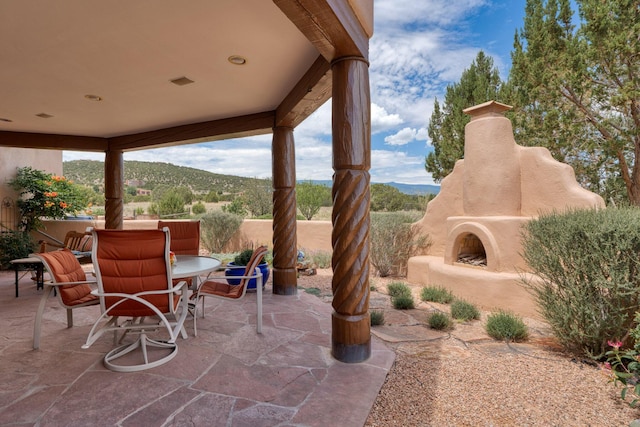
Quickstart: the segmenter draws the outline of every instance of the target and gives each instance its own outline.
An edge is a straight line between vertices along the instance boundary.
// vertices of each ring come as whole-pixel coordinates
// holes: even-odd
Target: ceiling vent
[[[194,83],[194,81],[188,78],[183,76],[175,79],[170,80],[170,82],[176,85],[181,86],[187,85],[193,83]]]

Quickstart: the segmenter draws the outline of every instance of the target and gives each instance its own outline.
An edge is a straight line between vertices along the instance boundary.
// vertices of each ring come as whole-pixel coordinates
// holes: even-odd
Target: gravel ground
[[[453,332],[447,334],[424,329],[424,320],[430,310],[447,310],[446,306],[420,303],[416,310],[400,312],[386,305],[384,309],[386,323],[403,324],[407,329],[421,327],[427,338],[387,342],[396,352],[396,360],[373,406],[365,426],[604,426],[628,426],[631,421],[640,418],[640,410],[632,409],[619,399],[619,391],[608,381],[609,377],[601,368],[575,359],[561,351],[544,323],[531,319],[523,319],[530,329],[531,337],[527,343],[510,345],[492,340],[484,332],[485,312],[481,320],[457,325]],[[317,275],[299,277],[300,288],[317,288],[324,301],[331,301],[331,270],[319,270]],[[371,282],[380,292],[372,292],[370,306],[376,308],[387,301],[386,286],[391,279],[372,278]],[[419,288],[414,286],[414,295],[419,295]]]

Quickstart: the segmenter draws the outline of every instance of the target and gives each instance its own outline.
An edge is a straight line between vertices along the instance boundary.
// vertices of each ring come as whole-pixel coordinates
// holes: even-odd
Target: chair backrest
[[[162,229],[166,226],[170,232],[170,248],[176,255],[199,255],[200,241],[200,221],[158,221],[158,228]]]
[[[133,294],[144,291],[172,289],[172,284],[169,257],[169,230],[151,230],[93,230],[94,241],[92,255],[99,291],[106,293],[120,293]],[[149,316],[154,314],[152,310],[144,305],[132,300],[126,300],[109,311],[112,316]],[[174,312],[180,295],[169,294],[144,296],[145,299],[164,313]],[[110,296],[101,298],[101,305],[104,312],[123,298]]]
[[[75,255],[68,249],[62,249],[62,250],[33,254],[42,261],[45,268],[49,272],[54,283],[69,282],[79,282],[86,281],[86,275]],[[82,284],[78,285],[58,286],[58,294],[63,305],[66,307],[75,305],[90,293],[92,289],[88,284]]]
[[[74,231],[70,231],[65,235],[64,246],[72,251],[87,252],[91,251],[92,247],[92,242],[93,240],[90,234]]]
[[[262,261],[267,252],[267,246],[260,246],[254,250],[252,255],[249,261],[246,266],[243,276],[250,276],[254,274],[255,270]],[[245,290],[250,279],[244,277],[238,285],[233,287],[233,288],[229,293],[230,296],[235,296],[239,297],[244,294]]]

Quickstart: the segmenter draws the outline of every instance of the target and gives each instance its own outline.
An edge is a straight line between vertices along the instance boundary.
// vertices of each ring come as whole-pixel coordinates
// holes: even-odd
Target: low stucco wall
[[[412,283],[418,283],[431,286],[441,286],[449,290],[456,296],[476,305],[484,310],[491,311],[498,309],[508,310],[523,316],[541,319],[534,298],[522,284],[520,275],[516,273],[497,273],[478,268],[445,264],[444,258],[435,256],[417,256],[409,259],[409,264],[407,280]]]
[[[332,226],[330,221],[297,221],[297,247],[309,251],[319,251],[332,252],[331,237]],[[272,247],[273,226],[271,220],[244,220],[239,233],[233,238],[228,250],[232,252],[245,248],[249,244],[257,245],[262,244]],[[104,228],[105,220],[63,220],[55,221],[45,220],[43,224],[45,233],[63,242],[66,232],[73,230],[83,231],[90,227],[100,229]],[[124,220],[123,229],[156,229],[158,220],[152,219],[150,220]],[[41,234],[33,233],[35,241],[47,238]]]

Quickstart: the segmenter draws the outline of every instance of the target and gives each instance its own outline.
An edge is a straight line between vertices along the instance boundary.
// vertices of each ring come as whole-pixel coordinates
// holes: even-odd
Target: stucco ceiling
[[[77,135],[107,138],[180,125],[239,116],[274,110],[320,55],[318,51],[271,0],[192,0],[181,2],[165,0],[19,0],[0,0],[0,131]],[[245,65],[233,65],[227,58],[238,54],[248,60]],[[180,87],[170,81],[181,77],[190,79],[195,82]],[[87,100],[86,95],[100,96],[102,101]]]

